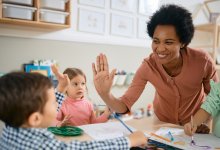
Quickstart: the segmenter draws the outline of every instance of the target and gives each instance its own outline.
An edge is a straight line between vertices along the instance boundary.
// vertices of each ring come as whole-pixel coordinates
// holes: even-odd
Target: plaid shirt
[[[129,141],[127,137],[121,137],[113,139],[100,141],[82,141],[84,142],[76,141],[72,141],[68,143],[57,140],[54,135],[45,129],[39,128],[16,128],[6,125],[3,130],[2,136],[0,138],[0,145],[1,149],[6,150],[60,150],[71,150],[89,150],[93,149],[98,150],[129,150]],[[56,92],[56,97],[59,104],[59,108],[62,104],[63,99],[64,101],[64,95],[58,92]]]

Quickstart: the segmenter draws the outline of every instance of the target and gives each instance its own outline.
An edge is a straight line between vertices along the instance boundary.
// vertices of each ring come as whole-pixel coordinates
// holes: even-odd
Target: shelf
[[[0,24],[7,24],[16,25],[25,26],[34,27],[50,29],[61,29],[70,28],[70,14],[71,16],[70,9],[70,0],[65,3],[65,12],[69,13],[69,14],[65,19],[65,24],[63,24],[53,23],[40,21],[40,0],[33,0],[33,5],[32,7],[37,9],[33,14],[33,20],[24,20],[20,19],[10,18],[3,17],[3,4],[2,0],[0,0]],[[14,4],[13,5],[23,6],[25,5]]]
[[[216,24],[218,27],[218,29],[220,29],[220,25],[218,24],[209,23],[205,24],[197,25],[196,24],[195,29],[198,30],[210,32],[213,32],[215,28]]]
[[[18,19],[4,18],[0,18],[0,23],[5,24],[20,25],[28,26],[33,27],[47,28],[56,29],[69,28],[70,26],[71,25],[56,24],[52,23],[40,22],[36,21],[22,20]]]

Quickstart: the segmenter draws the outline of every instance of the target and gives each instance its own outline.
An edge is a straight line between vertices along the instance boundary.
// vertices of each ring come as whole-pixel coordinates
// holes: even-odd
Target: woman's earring
[[[184,45],[181,45],[180,49],[181,47],[181,49],[184,48]]]

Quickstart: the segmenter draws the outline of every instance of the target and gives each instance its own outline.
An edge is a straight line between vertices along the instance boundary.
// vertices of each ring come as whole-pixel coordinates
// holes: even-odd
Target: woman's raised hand
[[[111,74],[110,72],[109,74],[109,68],[107,58],[104,54],[101,54],[97,56],[96,60],[96,64],[94,63],[92,64],[93,72],[93,78],[95,87],[99,95],[104,97],[110,94],[110,90],[113,83],[114,76],[116,71],[116,69],[112,70]]]

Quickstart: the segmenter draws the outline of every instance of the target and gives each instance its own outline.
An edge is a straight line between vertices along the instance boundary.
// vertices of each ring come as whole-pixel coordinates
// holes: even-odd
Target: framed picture
[[[24,71],[27,72],[37,72],[42,74],[48,77],[52,76],[51,75],[50,72],[51,72],[50,70],[50,66],[36,66],[32,64],[25,64],[24,67]]]
[[[111,0],[111,8],[114,9],[124,11],[131,12],[135,12],[137,4],[137,1],[135,0]]]
[[[128,37],[132,37],[134,34],[134,29],[133,31],[134,25],[134,19],[131,17],[123,16],[115,14],[112,14],[111,17],[111,34],[114,35],[124,36]]]
[[[151,16],[159,7],[159,0],[139,0],[139,7],[138,9],[140,14]]]
[[[146,39],[150,39],[150,38],[147,33],[147,22],[149,21],[149,17],[145,16],[147,17],[140,17],[138,18],[138,22],[137,29],[138,27],[137,32],[137,37],[140,38]]]
[[[78,29],[79,31],[95,33],[102,34],[104,34],[105,30],[105,15],[104,13],[92,11],[83,9],[79,9],[79,18]]]
[[[105,6],[105,0],[79,0],[79,4],[93,6],[104,8]]]

